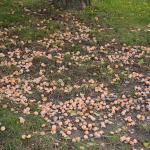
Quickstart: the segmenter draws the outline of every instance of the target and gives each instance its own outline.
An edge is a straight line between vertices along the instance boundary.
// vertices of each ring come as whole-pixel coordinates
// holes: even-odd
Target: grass
[[[10,65],[12,66],[7,67],[9,66],[0,66],[0,73],[7,75],[11,74],[12,73],[16,70],[19,69],[14,65]]]
[[[35,135],[29,140],[22,140],[21,137],[23,134],[27,134],[42,130],[41,129],[41,125],[45,123],[45,121],[38,116],[31,115],[24,117],[25,121],[25,124],[23,125],[19,123],[19,117],[21,116],[20,113],[11,112],[8,108],[3,108],[1,109],[0,110],[0,121],[1,125],[6,127],[6,130],[2,132],[0,132],[0,139],[2,144],[0,148],[3,150],[15,150],[24,149],[22,150],[43,149],[45,150],[52,149],[60,150],[58,149],[68,150],[72,148],[78,150],[84,149],[95,150],[99,147],[99,143],[95,143],[95,142],[89,140],[88,142],[80,142],[68,144],[71,143],[66,139],[60,141],[59,143],[56,137],[50,135],[40,136],[39,134]],[[114,144],[117,142],[118,142],[118,136],[113,136],[107,140],[110,142]],[[59,144],[59,146],[56,145],[57,141]]]
[[[25,40],[34,41],[34,40],[38,40],[47,36],[48,32],[45,30],[40,30],[34,29],[30,27],[28,27],[24,29],[19,32],[20,36]]]
[[[105,29],[104,31],[96,32],[96,36],[99,37],[99,42],[108,41],[113,38],[116,38],[119,42],[128,44],[137,45],[135,44],[145,45],[150,43],[149,39],[150,33],[144,30],[149,26],[150,22],[150,2],[146,0],[141,1],[139,0],[105,0],[97,1],[99,0],[94,0],[93,5],[93,6],[88,8],[84,11],[81,11],[80,15],[79,16],[82,20],[89,23],[92,27],[96,28],[99,23]],[[103,37],[101,36],[104,35]]]
[[[148,124],[144,123],[145,124],[140,125],[140,129],[146,132],[146,133],[150,133],[150,126]]]
[[[24,17],[22,9],[15,3],[18,1],[8,0],[4,0],[0,2],[0,27],[6,27],[16,24],[20,22],[24,22],[25,16]]]
[[[21,125],[19,122],[19,118],[21,115],[17,113],[13,112],[12,113],[9,109],[5,109],[1,108],[0,111],[0,121],[1,125],[6,127],[6,130],[2,132],[0,132],[0,140],[3,144],[3,146],[1,145],[4,149],[9,150],[13,150],[21,148],[24,144],[23,140],[21,138],[22,134],[32,133],[33,132],[38,131],[41,127],[42,124],[46,122],[45,121],[39,117],[32,115],[28,115],[30,116],[25,117],[25,121],[26,120],[24,125]]]
[[[56,10],[52,7],[51,7],[47,1],[37,0],[25,0],[21,1],[17,0],[2,0],[0,3],[0,27],[4,28],[8,28],[13,27],[12,34],[16,34],[23,40],[33,42],[31,41],[36,41],[43,38],[48,36],[51,33],[56,31],[62,27],[62,26],[59,22],[51,20],[51,17],[56,14],[59,14],[59,11]],[[41,28],[46,25],[47,27],[47,29],[46,29]],[[42,24],[38,29],[37,26],[38,24]],[[43,24],[41,23],[44,19],[45,22]],[[39,15],[41,13],[42,11],[42,15]],[[44,11],[42,10],[47,9]],[[35,12],[36,12],[38,13],[34,13]]]
[[[120,139],[120,136],[118,135],[111,135],[113,136],[108,136],[106,139],[109,143],[114,144],[119,143]]]
[[[110,41],[114,38],[121,44],[125,43],[131,45],[150,45],[150,32],[148,31],[150,23],[150,1],[146,0],[93,0],[92,6],[82,11],[74,12],[79,18],[82,21],[88,24],[90,28],[90,33],[95,36],[97,40],[97,44],[102,45]],[[7,29],[10,31],[10,35],[18,35],[20,41],[31,42],[37,42],[37,41],[47,37],[52,33],[59,31],[65,31],[66,29],[65,23],[60,24],[59,17],[63,12],[54,8],[53,6],[49,5],[48,1],[38,0],[0,0],[0,29]],[[62,50],[66,54],[62,63],[64,66],[69,62],[73,63],[69,68],[69,72],[66,71],[58,72],[59,65],[55,56],[51,61],[45,56],[35,57],[33,60],[33,67],[29,73],[33,77],[37,75],[42,67],[39,65],[42,63],[46,64],[45,70],[46,76],[49,80],[56,80],[59,87],[61,87],[61,78],[66,84],[70,85],[76,83],[76,81],[81,82],[81,87],[77,93],[75,89],[69,94],[59,90],[52,92],[52,97],[56,99],[54,101],[68,99],[80,92],[86,95],[91,94],[91,88],[82,83],[83,78],[93,78],[93,73],[95,73],[94,78],[100,83],[104,81],[110,82],[115,77],[115,73],[117,73],[117,69],[113,68],[109,69],[106,67],[111,64],[107,60],[95,65],[95,61],[91,57],[83,61],[78,65],[71,59],[72,55],[79,52],[84,55],[87,51],[82,48],[82,43],[73,45],[66,41]],[[21,139],[21,134],[32,133],[41,130],[41,125],[46,122],[38,116],[32,115],[24,116],[26,121],[24,126],[19,123],[19,117],[24,115],[20,112],[16,113],[9,110],[9,108],[0,108],[0,124],[6,127],[5,131],[0,133],[0,140],[2,144],[0,144],[0,149],[9,150],[33,150],[31,149],[40,150],[58,149],[66,150],[73,149],[77,150],[88,149],[94,150],[101,148],[101,141],[82,141],[78,143],[72,143],[66,139],[59,141],[59,146],[56,145],[59,136],[56,138],[50,135],[42,136],[37,135],[32,138],[31,141]],[[9,67],[5,66],[0,66],[0,76],[2,75],[6,76],[11,74],[18,69],[15,65]],[[126,72],[122,72],[122,74],[119,74],[120,80],[115,82],[113,85],[114,90],[120,92],[122,84],[127,78]],[[118,135],[114,135],[107,138],[108,144],[110,149],[120,144],[119,137]],[[42,91],[35,88],[31,89],[33,93],[26,97],[35,99],[40,103]],[[138,59],[137,65],[143,66],[150,61],[143,57]],[[37,104],[32,104],[30,107],[32,112],[37,111],[39,112],[39,108]],[[143,124],[140,128],[149,134],[150,130],[149,126]],[[5,45],[8,49],[12,49],[15,47],[10,41],[6,41]],[[52,47],[57,49],[61,44],[56,40]],[[123,150],[127,150],[130,148],[124,144],[119,147]],[[135,91],[131,89],[130,94],[134,99],[136,96]],[[7,58],[3,57],[0,60],[1,63]],[[149,147],[149,143],[145,143],[145,147]],[[94,44],[89,41],[89,45]],[[35,49],[39,51],[43,49]]]
[[[138,0],[104,0],[100,1],[94,0],[92,6],[77,14],[81,20],[90,24],[92,28],[91,27],[91,31],[97,38],[98,45],[99,44],[105,43],[109,41],[113,38],[116,38],[120,43],[124,43],[132,45],[143,45],[150,44],[150,39],[149,41],[150,34],[147,29],[150,22],[150,2],[146,0],[142,1]],[[54,16],[60,14],[59,10],[55,9],[48,4],[47,1],[35,0],[25,0],[21,1],[15,0],[2,0],[0,3],[0,27],[5,27],[14,26],[22,24],[26,27],[18,31],[18,35],[22,38],[27,41],[33,41],[41,39],[49,35],[49,33],[54,32],[60,29],[63,29],[63,25],[59,24],[59,22],[49,20],[49,16]],[[43,19],[47,20],[46,24],[49,30],[38,30],[35,27],[35,22],[39,22]],[[31,15],[34,12],[42,12],[43,16],[38,16],[38,14]],[[32,11],[29,13],[24,12],[24,7]],[[105,29],[103,30],[98,30],[97,25],[99,25]],[[46,13],[41,11],[46,8]]]

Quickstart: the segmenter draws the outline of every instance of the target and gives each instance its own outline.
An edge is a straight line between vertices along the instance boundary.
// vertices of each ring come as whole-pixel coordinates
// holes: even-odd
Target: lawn
[[[92,6],[80,11],[66,10],[60,10],[53,7],[50,2],[41,0],[1,0],[0,3],[0,150],[78,150],[122,150],[139,149],[141,150],[150,148],[150,101],[149,99],[150,91],[150,0],[93,0]]]
[[[117,39],[120,43],[124,43],[132,45],[146,45],[150,43],[149,38],[149,34],[150,24],[149,26],[150,18],[150,2],[146,0],[140,1],[142,0],[105,0],[99,1],[95,0],[93,6],[94,7],[89,8],[86,10],[81,12],[81,18],[85,21],[89,23],[93,28],[92,32],[96,32],[96,34],[100,42],[107,41],[108,41],[113,38],[117,38]],[[99,27],[106,29],[101,31],[97,31]]]

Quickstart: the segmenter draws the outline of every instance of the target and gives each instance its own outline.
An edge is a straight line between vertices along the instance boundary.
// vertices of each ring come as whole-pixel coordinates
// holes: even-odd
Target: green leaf
[[[150,147],[150,143],[148,142],[144,142],[143,144],[145,148],[149,148]]]
[[[72,110],[70,112],[71,117],[72,116],[76,116],[77,115],[76,111]]]
[[[138,64],[142,65],[143,63],[144,65],[144,59],[143,58],[139,60]]]

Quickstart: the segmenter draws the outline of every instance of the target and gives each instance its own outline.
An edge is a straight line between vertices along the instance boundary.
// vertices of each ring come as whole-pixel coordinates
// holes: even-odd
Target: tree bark
[[[55,6],[59,8],[68,9],[77,9],[77,10],[86,8],[86,7],[91,5],[91,0],[53,0],[54,7]]]

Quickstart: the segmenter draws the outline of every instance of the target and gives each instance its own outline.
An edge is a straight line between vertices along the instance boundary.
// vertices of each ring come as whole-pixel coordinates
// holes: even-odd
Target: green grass
[[[140,125],[140,129],[146,132],[146,133],[150,133],[150,126],[148,124],[144,123],[145,124]]]
[[[0,121],[1,125],[6,127],[6,130],[2,132],[0,132],[0,140],[3,144],[4,149],[9,150],[15,150],[21,148],[23,144],[24,144],[22,139],[21,138],[22,134],[24,134],[31,133],[35,131],[39,131],[41,129],[41,125],[46,122],[44,120],[37,116],[31,115],[25,117],[25,124],[23,125],[19,123],[19,118],[21,115],[10,111],[9,109],[2,109],[1,107],[0,112]]]
[[[120,135],[116,135],[118,134],[106,137],[106,140],[109,142],[107,143],[115,144],[120,142]]]
[[[134,97],[132,98],[136,97],[136,94],[134,89],[133,89],[129,91],[131,92],[130,93],[131,97]]]
[[[102,1],[97,0],[93,0],[92,8],[91,6],[83,11],[76,13],[80,19],[90,24],[91,26],[91,31],[97,38],[97,42],[100,44],[110,41],[112,38],[116,38],[120,43],[124,43],[132,45],[146,45],[150,43],[149,36],[150,38],[150,33],[146,30],[150,22],[150,2],[147,0],[101,0]],[[56,8],[51,7],[47,1],[37,0],[25,0],[21,1],[17,0],[2,0],[0,3],[0,27],[6,27],[20,25],[20,24],[25,26],[25,28],[18,32],[18,35],[25,40],[29,40],[33,41],[41,39],[45,37],[50,33],[60,29],[63,29],[63,25],[59,24],[59,22],[49,20],[49,17],[57,15],[61,13],[60,11],[55,9]],[[35,23],[39,22],[44,19],[48,20],[47,21],[47,30],[36,30]],[[46,8],[46,12],[42,12],[43,16],[38,16],[38,14],[31,14],[34,12],[40,12]],[[30,14],[26,15],[28,14],[24,11],[24,8],[31,10]],[[105,30],[99,32],[99,27],[96,26],[100,24],[101,28],[105,28]],[[30,19],[30,24],[29,22]]]
[[[15,25],[20,22],[24,22],[25,16],[23,15],[23,11],[19,5],[18,6],[17,1],[13,0],[2,0],[0,3],[0,27],[7,27],[15,24]]]
[[[15,65],[10,65],[12,66],[0,66],[0,73],[7,75],[10,75],[11,74],[18,69]]]
[[[63,25],[56,21],[51,20],[51,17],[55,15],[59,14],[59,10],[55,10],[51,5],[49,5],[48,1],[36,0],[21,0],[23,1],[15,0],[2,0],[0,3],[0,28],[5,28],[13,27],[13,30],[10,29],[11,34],[17,34],[22,40],[27,41],[35,41],[41,39],[48,36],[49,34],[61,29],[61,28]],[[37,24],[39,24],[44,21],[44,23],[38,28],[37,29]],[[43,25],[44,26],[48,27],[46,29],[42,29]],[[44,11],[42,10],[47,9]]]
[[[47,150],[51,149],[62,150],[71,150],[69,149],[81,150],[82,148],[91,150],[95,150],[100,146],[99,143],[100,142],[88,141],[83,141],[75,143],[73,143],[66,139],[61,139],[61,141],[59,141],[57,137],[47,134],[43,136],[38,135],[40,134],[32,135],[32,136],[30,140],[24,139],[26,140],[22,140],[21,136],[24,134],[32,134],[32,133],[37,131],[41,131],[42,128],[40,127],[46,122],[38,116],[31,115],[25,116],[24,116],[19,113],[12,112],[7,108],[1,108],[0,111],[0,120],[1,126],[5,126],[6,128],[6,130],[2,132],[0,132],[0,140],[2,144],[0,147],[3,150],[21,150],[19,149],[28,150],[39,149]],[[110,142],[115,144],[118,140],[118,139],[117,135],[115,138],[115,136],[108,140],[110,141]],[[19,117],[22,116],[25,120],[25,121],[24,125],[19,123]],[[56,146],[56,143],[59,143],[59,146]]]
[[[150,34],[148,32],[144,31],[150,23],[150,1],[146,0],[140,1],[142,0],[105,0],[97,1],[99,0],[94,0],[93,2],[93,6],[88,8],[81,12],[79,16],[83,21],[88,22],[91,26],[95,28],[99,24],[103,27],[109,30],[106,32],[101,31],[100,33],[96,32],[96,36],[99,37],[100,42],[106,41],[110,41],[108,40],[113,37],[115,38],[122,43],[132,44],[133,45],[138,44],[145,45],[143,44],[148,44],[150,43],[149,38]],[[96,19],[94,18],[98,18],[98,20]],[[134,31],[131,30],[136,30]]]
[[[28,40],[33,41],[41,39],[47,36],[48,36],[48,31],[46,30],[38,30],[31,27],[28,27],[24,29],[19,32],[20,38],[21,36],[24,40]]]
[[[147,30],[150,23],[150,0],[93,0],[93,5],[85,10],[74,12],[78,17],[90,27],[90,33],[96,36],[97,44],[104,44],[115,38],[120,43],[126,43],[130,45],[146,45],[150,44],[150,34]],[[59,31],[66,31],[66,25],[59,20],[60,16],[63,12],[54,8],[53,6],[50,6],[47,0],[0,0],[0,29],[8,28],[10,35],[18,35],[20,41],[33,41],[35,42],[49,36],[49,34]],[[92,150],[100,148],[101,141],[82,141],[78,143],[73,143],[65,139],[60,141],[60,146],[54,146],[59,137],[56,138],[50,135],[46,135],[42,137],[37,135],[28,140],[23,141],[21,138],[22,134],[30,133],[41,130],[41,125],[46,122],[38,116],[32,115],[24,116],[25,120],[25,125],[21,125],[19,122],[19,117],[23,115],[22,113],[15,113],[7,109],[0,108],[0,121],[1,125],[5,126],[6,130],[0,133],[0,150],[3,143],[2,149],[7,150],[23,150],[42,149],[40,150],[59,149],[65,150],[74,149],[81,150],[81,147],[87,149]],[[31,69],[31,77],[36,76],[41,68],[41,63],[45,63],[46,76],[50,81],[54,79],[58,81],[58,86],[60,86],[60,78],[68,85],[74,84],[79,76],[86,78],[93,78],[93,73],[96,73],[95,78],[98,82],[108,81],[109,82],[115,77],[115,73],[117,73],[117,69],[108,69],[109,62],[105,61],[95,65],[95,61],[90,58],[83,61],[80,65],[76,65],[74,61],[71,59],[72,55],[79,51],[81,55],[87,53],[82,47],[82,45],[74,43],[73,45],[66,41],[62,51],[65,55],[63,63],[71,62],[72,64],[69,69],[69,72],[57,72],[59,66],[56,62],[56,58],[55,57],[51,60],[44,56],[36,57],[33,60],[33,69]],[[119,135],[111,135],[105,139],[110,148],[120,145],[119,139]],[[9,67],[5,66],[0,66],[0,74],[4,75],[9,75],[19,68],[14,65]],[[122,72],[120,75],[120,80],[113,85],[115,90],[119,92],[123,83],[127,78],[126,72]],[[41,100],[41,91],[35,88],[32,88],[33,93],[26,96],[29,98],[37,99],[37,102]],[[76,94],[76,90],[73,90],[70,95],[58,90],[53,93],[53,95],[63,99]],[[85,84],[81,84],[81,92],[86,94],[91,92],[89,87]],[[148,59],[141,57],[137,63],[141,66],[149,63]],[[37,111],[39,112],[38,104],[28,104],[32,112]],[[10,41],[6,41],[5,46],[10,50],[14,49],[14,45]],[[149,126],[143,124],[140,128],[146,132],[150,132]],[[60,42],[56,40],[52,47],[56,48],[60,47]],[[121,150],[126,150],[130,148],[125,145],[121,145]],[[135,98],[135,91],[131,89],[130,95]],[[16,104],[11,104],[11,108],[17,108]],[[2,62],[7,58],[0,58],[0,62]],[[92,41],[89,41],[88,45],[93,45]],[[35,49],[39,51],[43,49]],[[51,70],[55,71],[52,74]],[[72,30],[73,33],[77,31]]]

